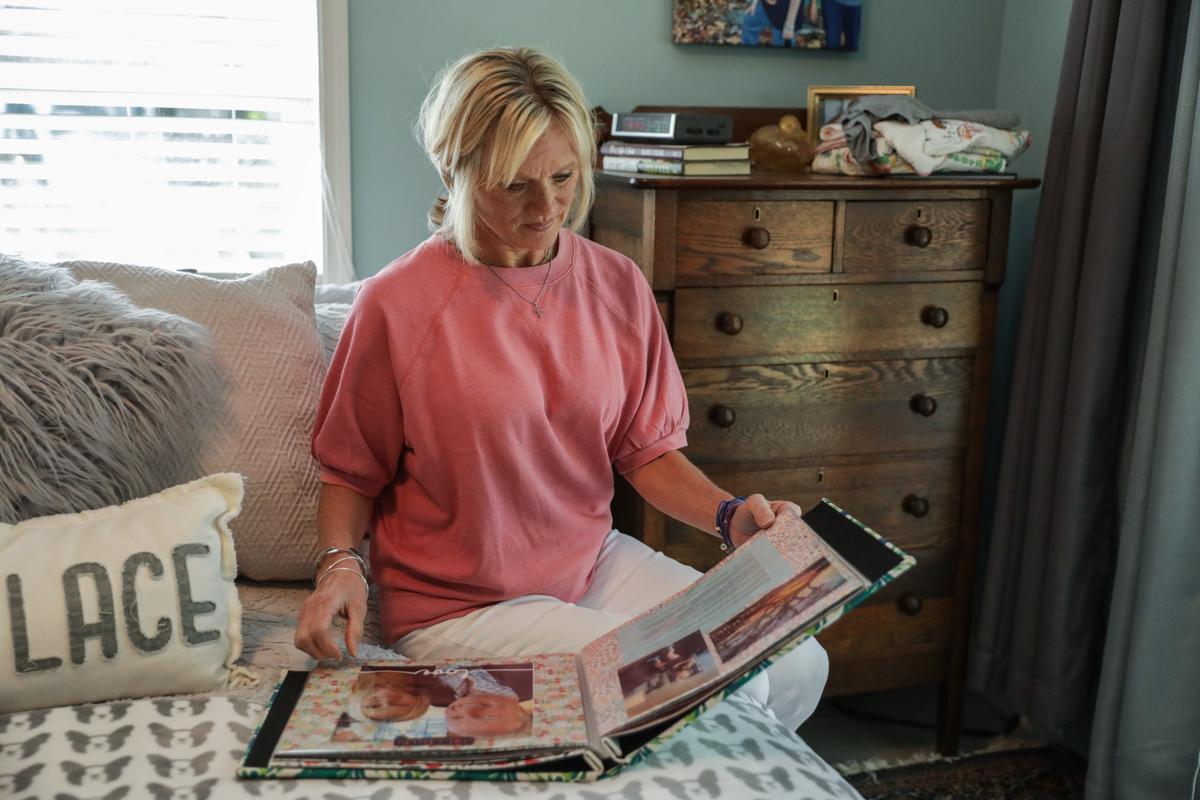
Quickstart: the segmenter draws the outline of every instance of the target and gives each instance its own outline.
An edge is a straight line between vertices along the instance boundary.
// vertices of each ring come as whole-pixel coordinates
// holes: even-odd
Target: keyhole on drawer
[[[823,368],[823,376],[822,374],[823,379],[828,379],[829,375],[829,369],[827,368]]]
[[[840,298],[840,295],[839,290],[834,289],[833,294],[833,302],[838,302]]]
[[[918,222],[923,222],[927,220],[927,215],[925,207],[917,207],[916,218]]]
[[[753,217],[754,221],[760,221],[762,217],[762,211],[760,207],[755,207],[753,211]]]
[[[819,468],[817,475],[817,480],[818,484],[823,483],[824,477],[824,473],[823,468]]]

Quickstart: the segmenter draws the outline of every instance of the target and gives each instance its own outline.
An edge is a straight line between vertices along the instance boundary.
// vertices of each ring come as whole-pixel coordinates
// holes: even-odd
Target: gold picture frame
[[[814,146],[818,145],[820,128],[840,112],[847,102],[857,97],[872,95],[896,95],[916,97],[916,85],[879,85],[833,86],[814,85],[808,88],[806,111],[807,115],[806,130],[810,140]]]

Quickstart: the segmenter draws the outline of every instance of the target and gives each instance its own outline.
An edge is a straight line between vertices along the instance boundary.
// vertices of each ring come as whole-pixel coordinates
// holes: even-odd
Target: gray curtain
[[[1045,728],[1074,742],[1087,742],[1097,708],[1089,789],[1096,797],[1184,797],[1135,789],[1157,762],[1161,786],[1176,786],[1187,750],[1195,766],[1200,698],[1200,596],[1188,584],[1196,581],[1200,438],[1200,356],[1200,301],[1180,295],[1185,284],[1196,290],[1196,207],[1185,205],[1188,160],[1195,204],[1194,115],[1195,86],[1180,78],[1183,47],[1195,50],[1198,35],[1187,31],[1189,1],[1076,0],[1070,20],[1019,340],[980,612],[969,675],[974,687],[1000,696]],[[1145,671],[1145,666],[1176,657],[1179,672]],[[1136,298],[1151,286],[1155,293],[1143,316]],[[1174,122],[1189,132],[1184,144],[1170,142]],[[1169,703],[1176,707],[1170,728],[1156,725]]]
[[[1200,510],[1200,118],[1197,103],[1200,92],[1200,4],[1192,5],[1178,90],[1178,101],[1162,210],[1149,319],[1140,366],[1125,463],[1121,471],[1117,563],[1089,758],[1088,789],[1089,797],[1189,797],[1200,758]]]

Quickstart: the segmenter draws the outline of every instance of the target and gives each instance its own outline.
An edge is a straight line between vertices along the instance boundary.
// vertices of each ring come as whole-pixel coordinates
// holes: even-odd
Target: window
[[[348,156],[337,159],[345,175],[328,173],[323,143],[321,86],[338,87],[337,76],[322,74],[322,34],[345,36],[345,3],[286,0],[207,0],[201,3],[172,0],[26,0],[20,4],[0,2],[0,250],[47,262],[83,258],[225,273],[252,272],[272,265],[310,259],[347,281],[352,274],[348,254]],[[341,60],[341,81],[345,75],[344,41],[324,67]],[[340,10],[340,19],[322,19],[318,10]]]

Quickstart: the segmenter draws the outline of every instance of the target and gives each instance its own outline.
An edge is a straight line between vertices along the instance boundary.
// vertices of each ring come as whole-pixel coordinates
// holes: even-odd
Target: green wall
[[[426,237],[425,214],[440,185],[411,134],[416,112],[434,74],[448,61],[467,52],[495,45],[526,44],[556,53],[582,82],[591,102],[616,112],[644,103],[719,105],[804,106],[809,84],[916,84],[919,98],[934,108],[1000,108],[1019,112],[1034,136],[1032,148],[1013,165],[1023,176],[1042,177],[1070,4],[1069,0],[967,0],[866,0],[860,52],[850,53],[675,45],[670,41],[671,7],[669,0],[443,0],[434,4],[385,0],[350,0],[350,61],[355,265],[359,276],[370,275]],[[1012,362],[1040,191],[1021,191],[1015,195],[1007,280],[1001,294],[991,401],[984,526],[986,530],[1008,398]]]
[[[1021,110],[1022,125],[1034,133],[1030,149],[1014,164],[1021,174],[1043,177],[1071,4],[1065,0],[1005,0],[1001,54],[996,69],[996,106]],[[993,364],[983,511],[983,553],[990,527],[999,457],[1005,428],[1013,362],[1041,193],[1039,189],[1014,193],[1006,280],[1001,291],[997,318],[996,349]]]
[[[627,110],[640,103],[720,105],[804,106],[809,84],[916,84],[919,98],[934,108],[997,108],[998,73],[1004,54],[1002,31],[1008,29],[1007,3],[953,0],[866,0],[860,52],[846,53],[672,44],[670,0],[442,0],[436,3],[389,0],[349,0],[354,240],[355,269],[361,277],[371,274],[426,237],[425,214],[440,184],[412,137],[412,124],[432,76],[448,61],[467,52],[496,45],[528,44],[557,54],[581,81],[591,102],[612,111]],[[1033,117],[1044,96],[1008,92],[1005,106]]]

